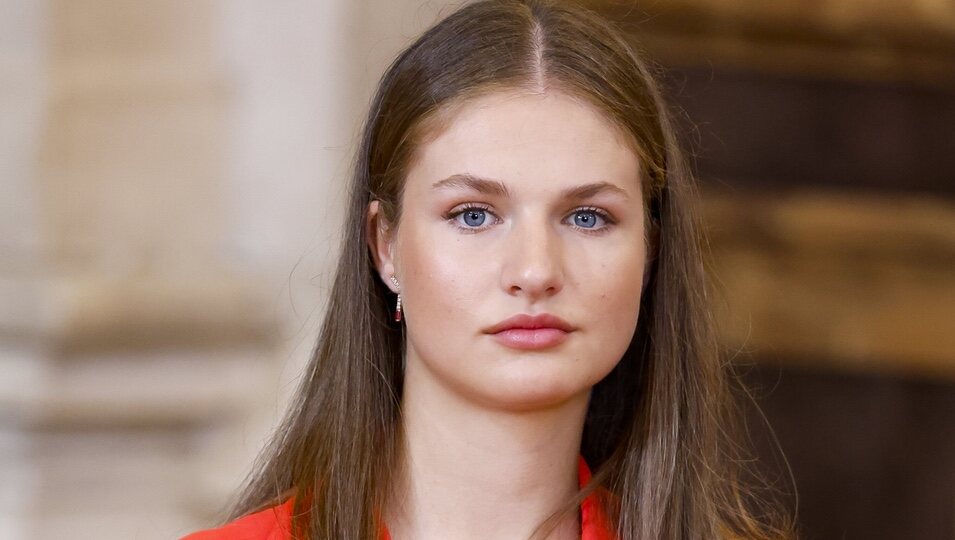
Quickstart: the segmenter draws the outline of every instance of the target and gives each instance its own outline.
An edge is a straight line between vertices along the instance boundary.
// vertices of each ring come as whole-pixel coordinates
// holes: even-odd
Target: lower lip
[[[492,334],[493,338],[503,345],[512,348],[524,350],[531,350],[544,349],[556,346],[565,341],[568,336],[568,332],[554,328],[520,329],[515,328]]]

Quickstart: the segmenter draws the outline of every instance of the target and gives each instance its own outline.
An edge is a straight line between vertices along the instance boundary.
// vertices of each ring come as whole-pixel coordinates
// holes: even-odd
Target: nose
[[[564,280],[563,269],[562,247],[557,234],[545,220],[535,220],[525,219],[522,223],[514,225],[509,234],[502,272],[502,285],[509,294],[517,296],[525,296],[528,300],[535,301],[555,294],[562,289]]]

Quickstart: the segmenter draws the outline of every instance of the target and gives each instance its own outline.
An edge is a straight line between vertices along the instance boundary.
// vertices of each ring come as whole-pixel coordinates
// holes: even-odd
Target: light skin
[[[638,155],[622,135],[589,104],[550,89],[544,92],[498,92],[475,99],[457,110],[445,127],[418,148],[406,179],[399,227],[384,222],[374,201],[368,208],[369,241],[381,279],[395,292],[394,275],[400,285],[407,339],[402,421],[404,441],[399,482],[383,516],[394,539],[528,538],[537,526],[576,491],[581,435],[591,388],[613,369],[631,341],[638,317],[646,253]],[[573,327],[561,344],[541,349],[521,350],[503,345],[485,330],[514,314],[555,314]],[[575,515],[560,525],[549,538],[580,538]]]

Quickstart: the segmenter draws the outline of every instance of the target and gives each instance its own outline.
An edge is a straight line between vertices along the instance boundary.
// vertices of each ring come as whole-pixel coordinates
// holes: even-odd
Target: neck
[[[466,401],[434,385],[423,389],[429,382],[407,377],[405,383],[401,422],[403,441],[393,493],[385,513],[385,520],[393,539],[469,538],[530,538],[539,525],[576,493],[578,486],[577,464],[589,393],[582,394],[564,402],[545,409],[518,412],[489,409]],[[579,525],[576,513],[559,524],[550,538],[579,538]]]

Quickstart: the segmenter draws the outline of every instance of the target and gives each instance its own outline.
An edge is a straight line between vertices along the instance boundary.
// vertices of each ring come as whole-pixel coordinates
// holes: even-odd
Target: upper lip
[[[553,328],[559,329],[568,332],[573,331],[574,327],[564,320],[554,315],[545,313],[536,315],[520,314],[516,315],[504,320],[485,330],[485,333],[493,334],[510,329],[530,329]]]

